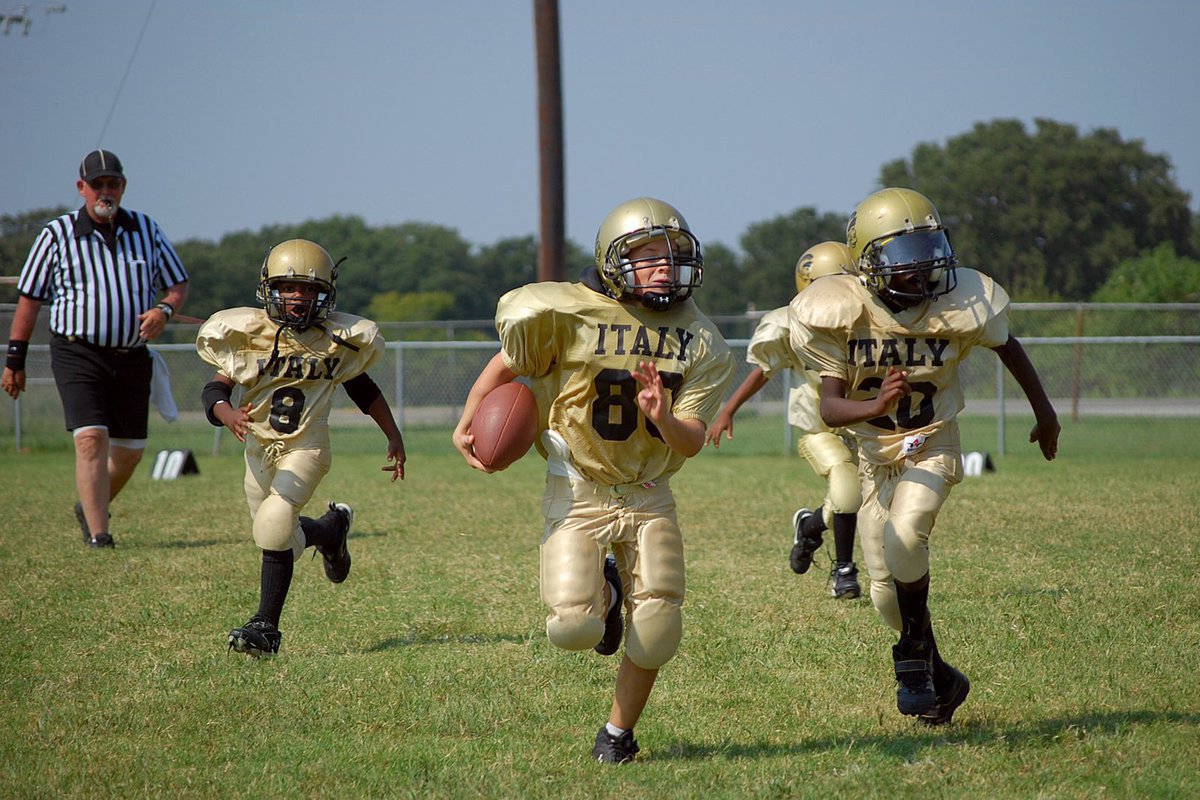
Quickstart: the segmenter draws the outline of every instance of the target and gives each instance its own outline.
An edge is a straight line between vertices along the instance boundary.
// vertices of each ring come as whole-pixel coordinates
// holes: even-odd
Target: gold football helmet
[[[953,290],[957,283],[956,273],[957,259],[937,210],[928,198],[913,190],[902,188],[887,188],[873,194],[859,204],[847,224],[847,242],[852,260],[863,283],[883,299],[892,299],[903,305],[911,305],[922,300],[936,298]],[[901,277],[908,287],[898,288],[893,284],[896,277]],[[916,275],[918,280],[908,280],[909,275]]]
[[[842,273],[854,274],[854,270],[849,247],[841,242],[828,241],[814,245],[803,253],[796,264],[795,277],[797,292],[801,292],[815,279],[823,276]]]
[[[286,327],[302,330],[325,320],[335,306],[336,290],[335,286],[338,266],[323,248],[309,240],[293,239],[277,245],[270,250],[262,264],[256,300],[264,306],[271,319]],[[310,299],[283,299],[276,287],[280,282],[292,282],[312,285],[316,290],[315,297]]]
[[[603,221],[597,233],[595,251],[597,270],[605,292],[615,299],[631,296],[633,290],[654,288],[654,291],[644,291],[638,298],[644,306],[653,310],[665,310],[675,303],[687,299],[703,281],[703,259],[700,243],[689,229],[686,220],[676,208],[660,200],[642,197],[619,204]],[[651,287],[636,283],[635,270],[645,265],[628,257],[631,249],[655,239],[664,239],[668,244],[672,275],[670,288],[664,293],[659,286]]]

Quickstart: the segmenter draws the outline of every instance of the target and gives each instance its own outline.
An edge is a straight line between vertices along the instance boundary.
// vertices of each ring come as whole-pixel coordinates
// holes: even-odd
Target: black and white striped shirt
[[[141,212],[119,209],[115,221],[115,237],[109,242],[82,208],[51,220],[39,233],[18,280],[18,292],[38,302],[50,301],[50,331],[61,336],[75,336],[100,347],[127,348],[140,344],[138,316],[155,306],[160,291],[188,280],[188,274],[173,247],[153,219]]]

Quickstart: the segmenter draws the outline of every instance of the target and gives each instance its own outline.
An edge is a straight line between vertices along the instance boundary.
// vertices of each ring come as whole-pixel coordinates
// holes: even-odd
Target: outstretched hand
[[[225,403],[221,403],[215,406],[214,413],[241,443],[246,441],[246,435],[249,431],[251,421],[250,412],[252,404],[247,402],[245,406],[237,408]]]
[[[389,463],[382,466],[380,470],[392,473],[391,482],[405,479],[405,472],[406,454],[402,438],[389,439],[387,459]]]
[[[1046,461],[1055,460],[1057,453],[1059,435],[1061,431],[1061,427],[1056,418],[1051,420],[1039,420],[1030,432],[1029,442],[1038,444]]]
[[[726,439],[730,439],[734,438],[733,431],[733,416],[722,410],[714,420],[712,426],[706,433],[705,442],[719,449],[721,433],[725,433]]]
[[[644,415],[655,423],[661,422],[665,414],[669,412],[669,399],[660,374],[654,362],[642,361],[631,374],[642,387],[637,396],[637,402]]]

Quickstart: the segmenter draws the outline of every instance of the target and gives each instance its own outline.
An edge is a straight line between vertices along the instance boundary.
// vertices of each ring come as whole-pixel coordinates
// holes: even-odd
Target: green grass
[[[448,431],[410,431],[409,479],[388,484],[378,456],[341,454],[334,431],[335,462],[316,499],[341,498],[357,507],[351,578],[339,587],[325,582],[319,561],[301,560],[283,618],[283,653],[262,662],[224,652],[224,635],[257,607],[258,557],[248,534],[240,457],[231,446],[211,457],[211,432],[194,435],[201,474],[163,482],[149,480],[149,458],[113,509],[117,551],[93,553],[82,545],[73,517],[72,461],[65,451],[0,457],[6,527],[0,539],[0,673],[0,797],[796,797],[1193,797],[1200,794],[1200,625],[1196,488],[1200,449],[1195,420],[1091,420],[1066,425],[1060,459],[1047,465],[1010,425],[1009,454],[992,474],[966,480],[951,496],[934,531],[932,608],[944,654],[972,678],[972,693],[951,727],[930,731],[896,713],[887,631],[865,600],[837,603],[827,592],[828,553],[803,577],[787,569],[791,511],[817,501],[821,483],[797,457],[740,453],[737,440],[693,459],[674,481],[687,547],[689,584],[682,651],[664,670],[639,729],[641,763],[614,769],[589,762],[590,743],[610,706],[616,660],[559,651],[547,644],[537,582],[542,461],[532,454],[501,475],[474,474],[448,448]],[[991,449],[995,427],[967,422],[967,448]]]

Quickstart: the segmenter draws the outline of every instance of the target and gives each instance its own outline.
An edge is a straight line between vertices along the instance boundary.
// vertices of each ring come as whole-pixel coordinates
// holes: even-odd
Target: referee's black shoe
[[[116,544],[112,536],[106,532],[101,532],[90,538],[88,542],[89,546],[95,549],[106,548],[115,548]]]
[[[80,501],[77,501],[74,508],[75,515],[81,529],[84,543],[94,548],[115,547],[115,541],[109,533],[102,532],[93,537]]]

